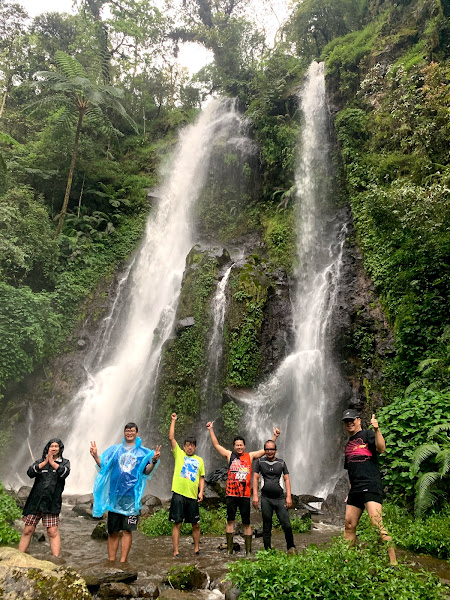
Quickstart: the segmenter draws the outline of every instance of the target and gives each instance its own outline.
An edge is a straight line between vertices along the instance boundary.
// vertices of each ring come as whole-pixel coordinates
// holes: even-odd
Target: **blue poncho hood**
[[[150,475],[145,475],[143,471],[156,452],[142,446],[142,439],[138,436],[133,446],[126,445],[125,438],[122,443],[111,446],[101,455],[100,469],[94,484],[94,494],[93,517],[101,517],[106,511],[110,511],[126,515],[138,515],[141,507],[141,501],[147,481],[152,476],[159,464],[159,460]]]

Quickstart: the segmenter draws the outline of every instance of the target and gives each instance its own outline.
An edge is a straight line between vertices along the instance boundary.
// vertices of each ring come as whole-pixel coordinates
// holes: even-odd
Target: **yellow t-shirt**
[[[189,456],[177,445],[172,451],[175,461],[174,473],[172,483],[172,491],[189,498],[196,499],[198,496],[199,482],[200,477],[205,475],[204,462],[202,458],[196,455]]]

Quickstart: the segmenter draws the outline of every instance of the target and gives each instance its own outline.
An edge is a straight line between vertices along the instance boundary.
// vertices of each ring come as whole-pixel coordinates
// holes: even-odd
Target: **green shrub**
[[[385,547],[375,544],[370,544],[365,548],[355,547],[351,548],[343,539],[335,539],[327,550],[311,546],[298,556],[276,551],[258,552],[256,561],[240,560],[229,565],[229,577],[236,587],[241,589],[240,600],[310,600],[314,598],[326,600],[359,600],[365,598],[376,600],[436,600],[441,599],[442,584],[433,576],[424,572],[417,573],[402,564],[395,571],[390,567]]]
[[[166,509],[160,509],[152,515],[142,520],[140,526],[141,531],[146,535],[150,537],[165,536],[170,536],[172,533],[173,523],[169,521],[169,511]],[[226,507],[221,505],[218,509],[208,510],[201,506],[199,507],[200,515],[200,528],[201,534],[208,534],[212,535],[225,533],[226,516]],[[180,531],[182,535],[191,535],[192,529],[191,524],[183,523]]]
[[[383,475],[384,484],[388,486],[390,499],[400,503],[412,505],[414,498],[414,488],[416,480],[411,471],[413,454],[417,447],[426,442],[429,430],[438,422],[450,420],[450,392],[443,393],[431,390],[420,389],[414,391],[408,396],[404,398],[395,398],[391,404],[380,409],[377,415],[378,420],[386,442],[386,452],[380,456],[380,463]]]
[[[7,544],[16,543],[19,541],[20,537],[19,533],[11,527],[11,522],[21,517],[21,512],[20,510],[14,501],[5,491],[0,481],[0,544]]]
[[[400,547],[414,552],[428,554],[443,559],[450,559],[450,506],[448,505],[439,513],[434,512],[423,518],[415,518],[406,509],[387,502],[383,507],[383,521],[395,544]],[[374,540],[379,536],[372,526],[366,513],[364,513],[358,525],[357,535],[362,541]]]

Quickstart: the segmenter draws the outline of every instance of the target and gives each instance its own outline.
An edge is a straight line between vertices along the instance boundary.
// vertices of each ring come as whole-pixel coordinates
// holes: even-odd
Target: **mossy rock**
[[[201,571],[194,565],[181,567],[175,566],[170,569],[167,575],[166,583],[170,585],[175,589],[187,591],[198,589],[203,589],[207,586],[208,580],[208,576],[206,572]]]
[[[0,548],[0,597],[10,600],[91,600],[91,595],[87,588],[86,583],[76,571],[71,568],[59,567],[48,561],[42,561],[12,548]]]

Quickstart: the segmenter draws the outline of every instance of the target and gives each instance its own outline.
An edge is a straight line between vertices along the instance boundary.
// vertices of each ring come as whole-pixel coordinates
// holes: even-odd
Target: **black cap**
[[[355,409],[346,409],[343,413],[342,419],[343,421],[352,419],[359,418],[360,415],[359,414]]]

